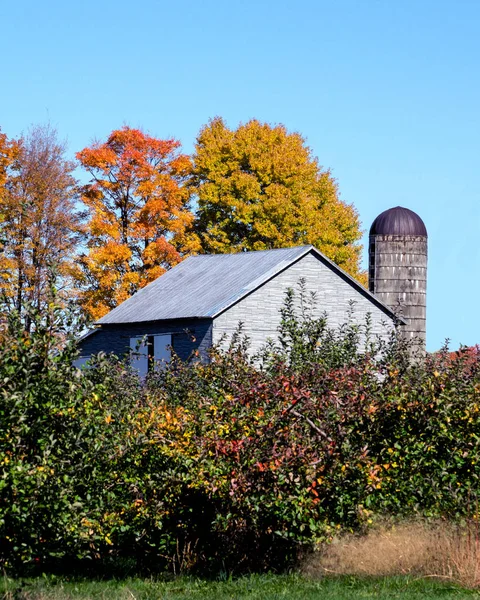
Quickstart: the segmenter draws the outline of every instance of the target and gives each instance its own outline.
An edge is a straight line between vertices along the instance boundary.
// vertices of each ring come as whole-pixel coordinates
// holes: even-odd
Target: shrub
[[[131,397],[119,386],[114,394],[115,402],[111,401],[112,368],[124,370],[123,365],[99,357],[91,372],[83,372],[72,365],[76,354],[75,334],[70,332],[73,314],[55,307],[46,318],[31,310],[32,330],[29,334],[16,313],[6,314],[2,334],[2,346],[0,350],[0,379],[2,383],[0,394],[0,554],[3,564],[8,567],[91,555],[95,548],[91,543],[92,536],[98,543],[108,544],[108,534],[97,530],[92,535],[88,516],[103,511],[111,482],[109,456],[126,436],[128,427],[118,416],[129,412]],[[130,381],[140,383],[132,376]]]
[[[10,317],[0,360],[0,376],[4,382],[0,398],[0,452],[2,501],[0,507],[0,560],[9,568],[35,564],[51,570],[56,562],[91,559],[92,565],[114,561],[146,569],[246,571],[283,568],[295,562],[300,553],[343,532],[364,531],[377,514],[463,518],[473,513],[478,489],[480,376],[478,357],[452,359],[446,349],[420,363],[410,363],[405,348],[393,338],[388,344],[372,337],[368,321],[359,327],[352,320],[338,331],[329,330],[325,319],[315,320],[301,289],[302,310],[296,311],[293,291],[287,295],[278,343],[270,344],[258,357],[248,358],[248,342],[239,330],[227,351],[213,349],[209,364],[175,360],[142,383],[124,362],[100,355],[86,371],[72,367],[75,348],[71,335],[60,349],[51,352],[51,329],[45,329],[39,316],[31,334],[25,334],[14,316]],[[59,312],[56,328],[66,328]]]

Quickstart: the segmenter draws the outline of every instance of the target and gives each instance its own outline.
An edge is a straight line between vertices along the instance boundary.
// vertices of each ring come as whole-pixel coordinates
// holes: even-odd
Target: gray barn
[[[338,326],[346,322],[351,301],[355,302],[355,318],[362,322],[367,314],[371,315],[373,332],[385,336],[389,335],[396,321],[393,311],[312,246],[232,254],[192,256],[188,258],[131,297],[97,322],[97,327],[80,341],[81,363],[99,351],[112,352],[120,356],[136,348],[135,365],[141,373],[146,372],[153,359],[168,359],[171,347],[182,359],[187,359],[195,352],[205,360],[208,348],[217,343],[225,336],[229,339],[241,320],[244,324],[244,332],[251,339],[251,351],[256,352],[270,338],[277,338],[280,312],[288,288],[296,288],[301,277],[305,280],[307,291],[316,291],[318,316],[326,312],[330,326]],[[141,339],[149,341],[146,345],[141,345]]]

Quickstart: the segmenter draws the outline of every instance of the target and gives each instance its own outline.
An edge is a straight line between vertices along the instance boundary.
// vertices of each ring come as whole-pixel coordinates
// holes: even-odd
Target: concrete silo
[[[381,213],[374,221],[370,229],[369,246],[369,290],[407,322],[401,327],[402,335],[408,340],[416,339],[421,350],[425,348],[426,328],[427,245],[427,230],[421,218],[411,210],[398,206]]]

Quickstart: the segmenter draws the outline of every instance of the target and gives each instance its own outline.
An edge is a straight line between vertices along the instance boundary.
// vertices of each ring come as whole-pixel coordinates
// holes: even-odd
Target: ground
[[[393,599],[423,600],[480,598],[480,593],[463,589],[448,581],[407,577],[369,578],[347,577],[310,580],[296,575],[284,576],[264,575],[214,581],[179,577],[170,580],[134,579],[100,581],[86,580],[69,580],[65,578],[53,578],[47,577],[29,580],[15,580],[4,577],[0,589],[0,599],[5,600],[128,600],[176,600],[185,599],[204,600],[208,599],[221,600],[233,599],[258,600],[282,599],[287,600],[343,600],[371,598],[386,600]]]

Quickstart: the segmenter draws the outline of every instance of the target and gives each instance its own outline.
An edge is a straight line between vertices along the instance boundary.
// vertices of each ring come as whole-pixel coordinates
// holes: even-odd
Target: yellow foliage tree
[[[85,309],[93,319],[98,319],[151,281],[182,260],[184,254],[198,247],[188,234],[193,222],[193,216],[189,209],[190,190],[184,185],[190,173],[191,165],[189,157],[178,152],[180,144],[174,139],[162,140],[151,137],[140,130],[126,127],[112,132],[105,143],[98,143],[77,153],[77,158],[90,175],[92,180],[82,188],[82,199],[88,210],[87,241],[88,252],[80,258],[77,277],[83,289],[82,300]]]
[[[361,238],[360,224],[356,210],[339,199],[337,184],[328,171],[321,168],[299,133],[288,133],[284,125],[272,126],[252,120],[234,130],[229,129],[221,118],[216,117],[200,130],[196,145],[192,183],[198,199],[198,217],[196,228],[203,251],[209,253],[222,253],[246,250],[260,250],[312,244],[349,273],[364,283],[365,277],[360,268]]]

